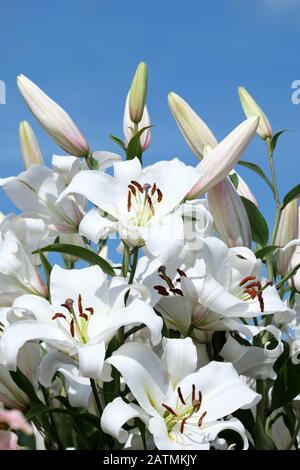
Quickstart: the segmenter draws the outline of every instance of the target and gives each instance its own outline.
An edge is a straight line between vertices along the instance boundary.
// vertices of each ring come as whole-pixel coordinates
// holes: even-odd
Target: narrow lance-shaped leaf
[[[74,256],[84,261],[85,261],[91,265],[99,265],[103,271],[107,274],[113,276],[116,274],[110,264],[104,259],[90,250],[82,247],[66,244],[60,244],[59,243],[55,244],[49,245],[33,253],[42,252],[54,252],[66,254]]]
[[[247,168],[252,170],[253,171],[263,179],[268,185],[272,191],[273,193],[274,191],[273,186],[271,182],[265,173],[260,166],[250,162],[242,160],[241,160],[237,163],[240,165]]]
[[[255,242],[260,244],[263,248],[268,244],[269,233],[268,226],[263,216],[257,207],[249,200],[243,197],[241,197],[244,205],[247,212],[251,227],[252,234],[252,238]]]
[[[298,184],[288,192],[284,198],[283,203],[283,207],[284,207],[290,202],[295,199],[296,199],[300,197],[300,184]]]

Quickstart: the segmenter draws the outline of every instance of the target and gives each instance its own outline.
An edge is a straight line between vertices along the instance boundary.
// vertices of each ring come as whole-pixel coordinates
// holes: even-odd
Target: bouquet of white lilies
[[[300,185],[295,186],[281,201],[278,194],[274,157],[277,142],[283,131],[273,134],[268,118],[247,91],[241,87],[238,93],[247,118],[219,143],[210,129],[187,103],[175,93],[169,93],[169,106],[181,133],[199,162],[194,168],[176,158],[148,165],[144,154],[151,142],[151,121],[146,107],[147,87],[147,68],[145,63],[139,63],[126,100],[124,115],[124,138],[112,137],[121,155],[105,151],[92,151],[84,136],[66,112],[25,76],[19,76],[17,82],[20,93],[40,125],[68,155],[52,157],[52,169],[44,165],[40,149],[31,127],[24,120],[20,125],[20,141],[26,169],[17,176],[0,179],[3,190],[21,213],[1,216],[0,235],[0,449],[155,450],[299,449],[300,443],[300,360],[297,355],[300,342],[300,247],[298,200]],[[270,230],[248,185],[233,169],[238,163],[257,173],[268,187],[276,211],[274,227]],[[270,177],[258,166],[240,158],[256,133],[265,142],[270,169]]]

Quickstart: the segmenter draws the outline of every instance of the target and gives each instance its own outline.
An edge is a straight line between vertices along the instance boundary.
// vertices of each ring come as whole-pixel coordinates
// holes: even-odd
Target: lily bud
[[[250,248],[251,246],[251,229],[249,220],[245,209],[240,197],[234,187],[229,177],[227,177],[207,192],[207,198],[208,208],[213,217],[215,227],[223,240],[229,247],[244,246]]]
[[[232,170],[233,171],[229,174],[234,174],[237,176],[238,180],[237,193],[241,196],[249,200],[258,207],[258,203],[255,197],[251,191],[248,185],[239,174]]]
[[[125,107],[124,112],[123,127],[125,139],[126,147],[129,142],[134,135],[135,134],[134,123],[130,118],[129,107],[129,92],[126,99]],[[151,138],[151,128],[147,128],[143,133],[140,138],[140,142],[143,152],[147,149],[150,144]],[[137,131],[145,127],[150,126],[150,119],[147,108],[145,105],[142,118],[138,125]]]
[[[257,129],[259,118],[254,116],[244,121],[237,127],[210,152],[208,157],[203,159],[197,166],[199,173],[199,180],[194,186],[187,196],[188,199],[194,199],[203,194],[213,187],[227,176],[239,160],[242,154],[245,150],[253,137]]]
[[[189,146],[198,159],[202,160],[204,153],[204,147],[208,145],[213,148],[217,146],[217,141],[214,135],[206,124],[194,111],[181,97],[173,92],[168,94],[168,100],[169,106],[180,131]]]
[[[298,234],[298,205],[297,198],[285,206],[286,207],[282,210],[277,232],[274,245],[284,246],[288,243],[297,238]],[[277,272],[282,275],[286,274],[288,270],[291,259],[296,247],[292,246],[284,251],[279,250],[277,261]]]
[[[300,244],[296,245],[294,253],[292,255],[290,265],[290,269],[292,269],[296,267],[300,262]],[[299,292],[300,292],[300,269],[298,269],[298,270],[291,280],[291,283],[295,289]],[[298,231],[297,238],[300,239],[300,207],[298,207]]]
[[[142,119],[143,114],[145,106],[147,94],[147,65],[142,61],[138,66],[131,84],[129,95],[129,108],[130,118],[133,123],[139,124]]]
[[[27,121],[21,121],[19,128],[19,134],[22,154],[25,166],[26,169],[30,167],[31,165],[36,164],[43,164],[43,158],[37,141],[34,133]]]
[[[89,149],[87,142],[75,124],[67,113],[56,103],[49,97],[36,85],[33,82],[23,75],[19,75],[17,78],[17,83],[20,93],[31,111],[40,124],[44,129],[54,140],[61,148],[73,156],[80,157],[88,155]]]
[[[244,87],[238,87],[238,91],[241,103],[246,117],[257,116],[260,118],[259,123],[257,130],[257,134],[264,140],[272,137],[272,129],[270,123],[268,119],[263,111],[253,98],[247,91]]]

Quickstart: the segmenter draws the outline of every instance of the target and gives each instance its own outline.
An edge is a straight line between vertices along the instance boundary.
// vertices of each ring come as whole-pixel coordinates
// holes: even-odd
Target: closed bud
[[[209,210],[213,217],[214,225],[221,238],[229,247],[244,246],[250,248],[251,244],[251,229],[247,213],[242,202],[229,177],[227,177],[207,192],[207,200]]]
[[[251,117],[244,121],[237,127],[211,151],[207,157],[196,166],[199,172],[199,180],[194,186],[187,196],[188,199],[194,199],[203,194],[220,182],[228,175],[238,161],[253,137],[256,131],[258,123],[258,117]]]
[[[20,92],[26,103],[33,114],[43,128],[63,150],[72,155],[78,157],[87,156],[89,152],[89,148],[87,143],[80,131],[67,113],[55,102],[49,97],[36,85],[24,75],[17,76],[17,84]]]
[[[239,87],[238,90],[241,103],[246,117],[257,116],[259,117],[259,124],[257,129],[257,133],[264,141],[268,138],[272,138],[272,129],[270,123],[268,119],[263,111],[253,98],[244,87]]]
[[[25,166],[26,169],[30,167],[31,165],[36,164],[43,164],[43,158],[37,141],[34,133],[27,121],[21,121],[19,128],[19,134],[21,149],[22,154]]]
[[[255,197],[250,189],[248,185],[243,179],[240,175],[233,170],[230,174],[234,174],[237,176],[238,180],[237,193],[241,196],[249,200],[258,207],[258,203]]]
[[[132,82],[129,94],[129,112],[131,121],[136,124],[139,124],[142,119],[144,111],[146,101],[147,93],[147,65],[142,61],[138,66],[136,71]]]
[[[217,141],[214,135],[206,124],[194,111],[181,97],[173,92],[168,94],[168,101],[171,111],[180,131],[194,154],[199,160],[203,159],[205,146],[216,147]]]
[[[281,213],[280,219],[276,236],[275,240],[275,244],[283,247],[293,240],[298,238],[298,204],[296,199],[285,206]],[[295,250],[295,246],[291,246],[290,248],[283,250],[285,251],[280,250],[277,259],[277,272],[282,275],[284,275],[287,273],[292,256]]]
[[[130,141],[137,131],[143,128],[150,126],[150,119],[148,111],[145,105],[143,115],[141,120],[137,126],[137,129],[134,129],[134,125],[133,120],[132,122],[130,118],[129,107],[129,93],[128,93],[125,105],[124,114],[123,124],[123,128],[125,139],[126,147]],[[142,134],[140,138],[140,142],[143,152],[147,149],[150,144],[151,138],[151,127],[145,130]]]

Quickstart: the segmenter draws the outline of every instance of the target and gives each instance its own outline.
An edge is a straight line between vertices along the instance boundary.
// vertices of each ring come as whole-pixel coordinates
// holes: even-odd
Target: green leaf
[[[288,203],[297,198],[300,197],[300,184],[298,184],[288,192],[284,198],[283,203],[283,207],[285,207]]]
[[[256,257],[262,259],[276,250],[280,248],[280,246],[278,245],[270,245],[258,250],[258,251],[255,252]]]
[[[49,245],[32,253],[36,253],[40,251],[45,252],[54,252],[72,255],[84,261],[85,261],[91,265],[99,265],[103,271],[107,274],[111,276],[115,275],[114,271],[110,264],[104,259],[90,250],[83,247],[76,246],[68,244],[63,244],[58,243]]]
[[[265,432],[264,425],[261,419],[256,420],[255,435],[255,449],[258,450],[277,450],[277,448],[275,444],[269,435]]]
[[[273,153],[276,147],[278,139],[283,133],[288,132],[290,131],[288,130],[282,130],[273,135],[273,136],[270,142],[270,148],[272,153]]]
[[[238,177],[236,173],[232,173],[234,174],[230,174],[229,177],[231,181],[235,188],[236,190],[238,187]]]
[[[253,171],[263,179],[268,185],[271,189],[273,193],[274,191],[274,189],[272,184],[270,180],[260,166],[257,165],[253,163],[246,161],[242,161],[242,160],[237,163],[242,166],[252,170]]]
[[[41,263],[45,274],[47,286],[48,286],[49,289],[51,270],[52,272],[52,267],[47,258],[40,249],[38,252],[40,257]]]
[[[127,160],[131,160],[137,156],[140,160],[142,155],[142,150],[140,142],[140,138],[144,132],[152,126],[146,126],[138,131],[132,138],[129,142],[127,148],[126,152],[126,156]]]
[[[233,416],[240,420],[244,426],[248,431],[251,435],[253,438],[254,434],[255,428],[255,423],[253,415],[250,409],[239,409],[233,413]]]
[[[42,404],[41,400],[39,399],[33,386],[29,379],[24,375],[22,371],[19,368],[15,371],[10,371],[11,378],[12,378],[15,383],[28,397],[33,405]]]
[[[275,410],[286,404],[294,399],[300,392],[300,362],[299,353],[297,353],[287,359],[282,365],[277,373],[277,377],[274,384],[272,396],[271,411]]]
[[[248,217],[250,222],[252,234],[252,239],[263,247],[267,246],[269,235],[268,226],[263,216],[259,210],[254,203],[247,199],[248,198],[241,197],[242,201],[247,212]]]
[[[34,418],[39,417],[46,413],[48,413],[51,408],[47,407],[46,405],[41,402],[42,403],[38,403],[31,407],[25,416],[27,420],[31,420]]]
[[[110,139],[112,140],[119,146],[124,150],[126,151],[126,149],[125,145],[123,141],[117,137],[113,135],[110,135]]]

